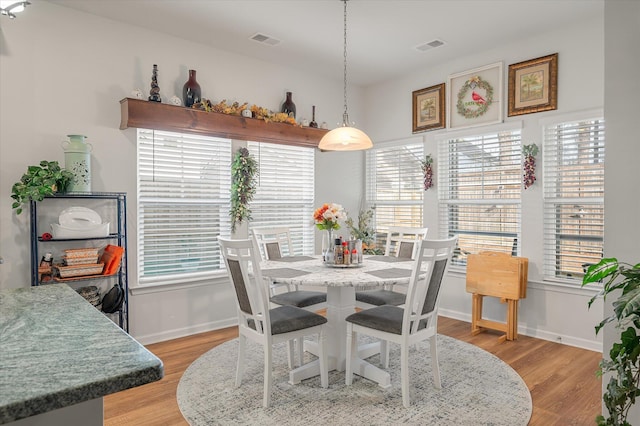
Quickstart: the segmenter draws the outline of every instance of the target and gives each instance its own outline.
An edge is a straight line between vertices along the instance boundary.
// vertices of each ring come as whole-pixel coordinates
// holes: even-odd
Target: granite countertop
[[[45,286],[0,290],[0,424],[6,423],[104,396],[112,393],[160,380],[164,374],[162,361],[121,329],[66,284],[54,284]]]

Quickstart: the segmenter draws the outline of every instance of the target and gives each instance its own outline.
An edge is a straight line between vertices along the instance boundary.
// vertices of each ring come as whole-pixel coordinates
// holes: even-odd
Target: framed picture
[[[441,129],[445,127],[445,83],[441,83],[433,86],[412,92],[413,118],[413,133],[415,133],[437,129]]]
[[[508,99],[508,116],[513,116],[557,109],[557,73],[558,53],[510,65],[509,66]]]
[[[447,128],[459,128],[498,123],[502,122],[502,99],[503,63],[499,62],[474,69],[450,75],[448,83],[448,101]]]

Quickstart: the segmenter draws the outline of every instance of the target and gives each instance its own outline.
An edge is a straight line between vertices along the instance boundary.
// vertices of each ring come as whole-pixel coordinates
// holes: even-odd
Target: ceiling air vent
[[[445,44],[443,41],[437,39],[417,46],[414,48],[419,51],[426,51],[430,49],[439,47]]]
[[[272,46],[276,45],[280,43],[280,40],[278,40],[269,36],[260,33],[256,33],[256,34],[250,37],[250,39],[254,41]]]

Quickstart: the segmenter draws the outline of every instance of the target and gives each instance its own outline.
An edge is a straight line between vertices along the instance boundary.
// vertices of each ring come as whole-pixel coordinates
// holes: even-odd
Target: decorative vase
[[[323,233],[322,248],[323,262],[329,264],[334,264],[334,256],[333,247],[334,243],[333,236],[333,229],[327,229],[325,233]]]
[[[64,151],[65,161],[65,169],[71,172],[74,176],[67,188],[67,192],[91,192],[91,157],[92,145],[85,142],[86,135],[66,135],[71,140],[62,142],[62,146]]]
[[[151,83],[150,95],[148,99],[149,101],[160,102],[161,102],[160,91],[160,90],[157,79],[158,70],[156,64],[154,64],[153,67]]]
[[[282,105],[281,112],[285,113],[294,118],[296,117],[296,106],[294,102],[292,100],[292,92],[286,92],[286,99],[284,103]]]
[[[189,70],[189,76],[188,81],[184,84],[183,89],[183,103],[185,107],[192,107],[192,105],[201,101],[201,88],[199,84],[196,80],[196,70]]]
[[[316,128],[318,128],[318,125],[315,119],[315,106],[316,105],[312,106],[312,120],[309,125],[309,127]]]

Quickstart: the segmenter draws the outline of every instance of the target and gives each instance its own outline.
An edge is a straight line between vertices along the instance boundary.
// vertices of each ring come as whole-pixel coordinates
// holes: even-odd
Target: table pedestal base
[[[326,340],[328,359],[328,370],[344,371],[346,364],[346,323],[345,318],[355,312],[355,288],[351,286],[329,286],[327,290],[327,333]],[[389,373],[363,360],[380,352],[380,342],[369,343],[358,348],[358,358],[354,367],[354,373],[378,383],[381,387],[386,388],[390,386],[390,377]],[[319,360],[315,360],[290,371],[289,384],[297,384],[306,379],[320,375]],[[306,341],[303,349],[317,356],[317,343]]]

